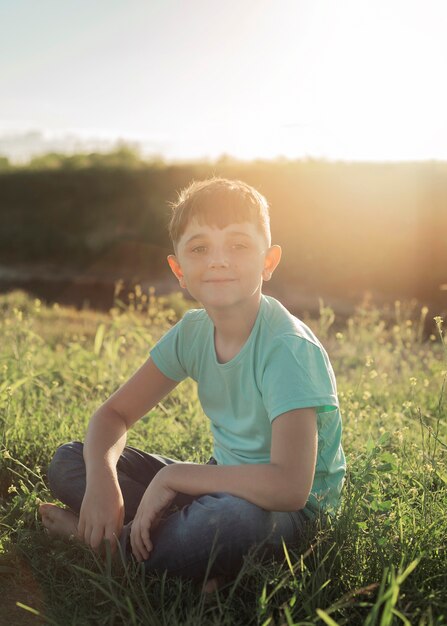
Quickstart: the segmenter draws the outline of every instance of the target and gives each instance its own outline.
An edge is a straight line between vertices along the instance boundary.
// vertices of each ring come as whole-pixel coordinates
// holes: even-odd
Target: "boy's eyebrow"
[[[189,244],[192,241],[196,239],[200,239],[205,237],[207,236],[203,233],[199,233],[199,234],[194,235],[188,239],[185,243],[185,245]]]
[[[230,236],[234,236],[234,235],[238,236],[242,236],[250,239],[253,237],[248,233],[247,233],[240,231],[231,231],[228,233]]]
[[[202,239],[207,237],[207,234],[203,233],[199,233],[190,237],[185,243],[185,245],[189,244],[192,241],[196,239]],[[243,236],[243,237],[251,239],[251,235],[247,233],[240,231],[231,231],[227,234],[230,236]]]

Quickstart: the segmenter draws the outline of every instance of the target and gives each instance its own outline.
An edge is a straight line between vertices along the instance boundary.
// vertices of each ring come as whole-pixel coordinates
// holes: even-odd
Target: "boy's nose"
[[[221,267],[228,267],[229,265],[228,259],[223,255],[217,255],[210,259],[209,266],[210,268]]]

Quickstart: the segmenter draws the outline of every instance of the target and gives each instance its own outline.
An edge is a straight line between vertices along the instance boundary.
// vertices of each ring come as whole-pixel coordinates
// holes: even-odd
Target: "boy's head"
[[[170,228],[175,253],[168,256],[168,262],[181,287],[185,289],[209,311],[222,307],[228,311],[229,306],[237,307],[238,312],[245,307],[258,306],[263,281],[270,279],[281,258],[281,247],[271,244],[268,205],[264,197],[246,183],[219,178],[193,183],[179,194],[178,201],[174,204]]]
[[[270,220],[267,200],[255,189],[249,185],[239,180],[232,180],[215,177],[210,179],[201,181],[195,181],[179,193],[177,201],[171,204],[172,214],[169,226],[169,232],[175,251],[181,237],[191,220],[195,218],[200,224],[221,228],[231,223],[251,222],[263,234],[267,247],[271,246]]]

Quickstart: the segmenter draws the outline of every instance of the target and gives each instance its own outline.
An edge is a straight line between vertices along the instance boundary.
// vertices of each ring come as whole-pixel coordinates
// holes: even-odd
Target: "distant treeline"
[[[139,168],[151,165],[164,165],[164,160],[160,157],[153,157],[148,160],[144,159],[136,147],[121,142],[115,149],[108,152],[98,152],[67,154],[52,152],[32,157],[25,164],[16,164],[10,161],[8,157],[0,155],[0,172],[23,170],[57,170],[61,169],[74,170],[89,168],[101,168],[99,169],[120,167],[129,168]]]
[[[218,175],[243,180],[259,189],[267,198],[271,206],[273,241],[283,246],[283,258],[276,280],[288,286],[295,285],[297,290],[320,291],[342,298],[359,296],[366,290],[392,297],[416,297],[422,301],[444,302],[446,298],[447,270],[447,163],[433,162],[389,164],[327,162],[323,161],[269,161],[239,162],[225,157],[214,163],[167,164],[160,161],[145,163],[135,154],[123,148],[121,154],[64,156],[47,155],[23,168],[4,169],[0,174],[0,263],[8,264],[45,262],[81,267],[103,262],[118,272],[128,264],[139,264],[149,272],[160,272],[170,248],[166,227],[169,217],[168,202],[176,197],[176,192],[192,180]]]

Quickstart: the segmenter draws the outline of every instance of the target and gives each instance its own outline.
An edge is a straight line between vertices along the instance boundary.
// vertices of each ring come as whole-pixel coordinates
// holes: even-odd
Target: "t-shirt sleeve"
[[[184,380],[188,375],[185,368],[182,357],[182,324],[183,320],[181,320],[171,328],[157,343],[150,352],[150,355],[155,364],[162,373],[169,378],[178,382]]]
[[[298,336],[292,335],[280,338],[268,357],[262,380],[262,392],[263,400],[270,422],[284,412],[299,408],[316,407],[317,413],[332,411],[338,407],[338,401],[336,383],[334,373],[327,354],[322,347]]]

